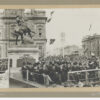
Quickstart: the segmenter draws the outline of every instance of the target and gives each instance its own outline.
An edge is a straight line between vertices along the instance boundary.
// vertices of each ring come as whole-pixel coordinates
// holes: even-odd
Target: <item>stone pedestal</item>
[[[17,60],[21,58],[22,57],[24,57],[24,55],[28,55],[37,61],[38,61],[39,57],[39,52],[37,48],[12,48],[8,50],[8,55],[9,59],[12,59],[12,66],[13,68],[17,68]]]

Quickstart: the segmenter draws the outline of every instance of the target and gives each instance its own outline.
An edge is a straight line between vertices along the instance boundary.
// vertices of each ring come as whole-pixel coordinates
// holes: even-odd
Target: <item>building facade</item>
[[[55,55],[53,56],[58,56],[61,55],[62,57],[64,52],[64,56],[77,55],[81,55],[79,56],[83,55],[83,49],[78,47],[77,45],[67,45],[69,46],[65,46],[63,49],[62,47],[56,48],[53,50],[52,49],[52,53],[50,50],[50,54],[48,51],[48,56],[53,55],[51,56]]]
[[[100,35],[99,35],[93,34],[95,35],[85,37],[83,38],[82,43],[84,55],[88,57],[92,57],[90,56],[93,55],[97,57],[99,57],[100,55]]]
[[[79,52],[79,47],[75,45],[69,45],[71,46],[66,46],[64,49],[64,54],[67,55],[78,54]]]
[[[16,67],[22,58],[24,58],[24,57],[28,59],[29,58],[34,58],[36,61],[40,58],[38,57],[43,57],[45,56],[46,46],[46,22],[47,18],[45,12],[46,11],[43,11],[31,9],[30,10],[29,12],[25,12],[25,10],[23,9],[5,9],[0,15],[1,15],[0,17],[0,21],[2,21],[1,25],[0,26],[0,39],[1,37],[0,46],[0,50],[1,54],[0,56],[3,57],[9,57],[10,60],[11,58],[11,66]],[[16,16],[22,16],[20,17],[24,18],[25,24],[27,24],[30,29],[36,33],[30,33],[32,34],[32,38],[31,38],[26,34],[24,37],[24,41],[23,45],[21,42],[21,38],[19,35],[18,43],[16,46],[16,38],[13,34],[15,29],[16,23]]]

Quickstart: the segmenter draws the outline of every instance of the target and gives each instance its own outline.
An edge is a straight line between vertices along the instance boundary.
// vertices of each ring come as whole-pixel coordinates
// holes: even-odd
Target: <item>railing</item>
[[[36,73],[35,72],[31,72],[28,70],[22,70],[22,75],[23,79],[27,81],[36,82],[43,85],[48,86],[50,85],[50,81],[48,77],[50,77],[48,75]]]
[[[87,70],[75,71],[69,71],[68,74],[67,78],[68,77],[67,79],[69,79],[65,81],[69,82],[78,83],[79,81],[86,82],[87,85],[89,82],[90,81],[97,81],[95,80],[99,81],[100,79],[100,69],[89,69],[91,70]],[[33,72],[31,72],[28,70],[22,70],[22,75],[24,80],[27,81],[35,82],[43,85],[48,86],[50,85],[50,80],[51,82],[49,75],[41,74]]]
[[[100,69],[89,69],[91,70],[86,70],[76,71],[72,71],[68,72],[68,81],[74,82],[83,81],[87,82],[92,81],[99,80],[100,78]]]

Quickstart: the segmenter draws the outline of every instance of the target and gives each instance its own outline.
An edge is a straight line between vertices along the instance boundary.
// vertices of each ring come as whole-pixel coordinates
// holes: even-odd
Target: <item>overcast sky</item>
[[[52,22],[47,23],[46,27],[47,35],[47,39],[53,38],[57,39],[56,40],[54,44],[50,46],[48,42],[47,45],[47,50],[50,50],[50,48],[52,49],[60,46],[60,42],[61,38],[60,35],[63,31],[66,34],[65,39],[65,43],[66,47],[68,45],[77,45],[81,47],[82,43],[81,42],[83,37],[87,35],[91,35],[95,33],[100,34],[100,8],[69,8],[63,9],[59,8],[61,9],[46,9],[47,15],[48,17],[51,10],[55,11],[53,15],[53,17],[51,21]],[[89,32],[90,24],[91,25],[91,29]]]

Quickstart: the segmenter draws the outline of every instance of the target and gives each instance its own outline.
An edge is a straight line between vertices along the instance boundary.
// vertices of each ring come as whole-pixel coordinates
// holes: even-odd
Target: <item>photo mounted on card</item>
[[[99,94],[94,94],[100,92],[100,34],[100,6],[94,5],[90,2],[86,4],[85,1],[83,6],[82,3],[77,5],[78,1],[74,4],[74,2],[69,4],[73,5],[68,5],[66,1],[64,6],[63,2],[56,5],[55,1],[48,4],[47,0],[44,4],[39,5],[39,0],[36,5],[31,1],[26,5],[27,2],[23,3],[24,4],[20,3],[11,2],[15,5],[7,5],[4,1],[4,5],[0,5],[0,88],[0,92],[4,92],[8,93],[6,96],[29,96],[28,94],[31,93],[32,94],[39,93],[43,96],[60,96],[64,97],[69,96],[71,97],[76,96],[100,96]],[[33,96],[38,96],[37,94]],[[18,92],[15,94],[13,93]]]

